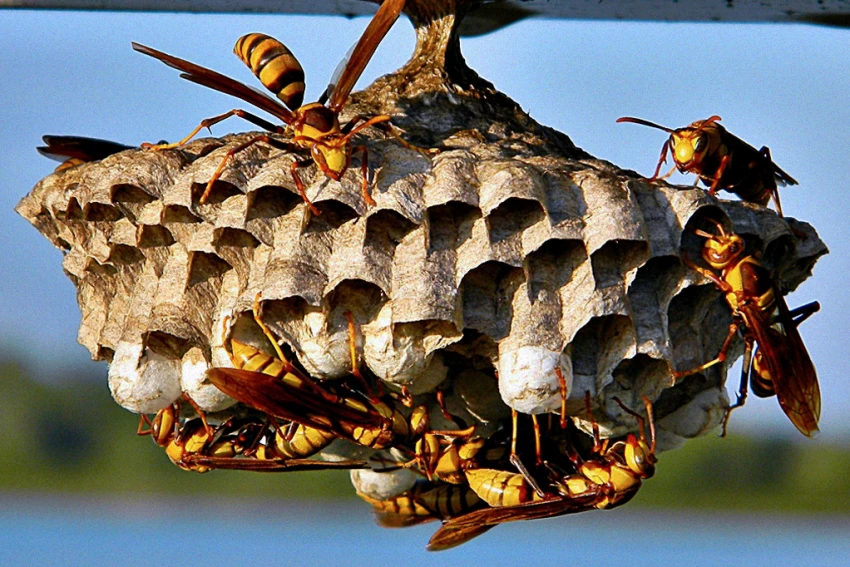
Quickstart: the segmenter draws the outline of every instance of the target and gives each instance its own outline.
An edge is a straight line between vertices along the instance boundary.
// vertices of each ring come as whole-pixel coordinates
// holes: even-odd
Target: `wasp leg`
[[[704,364],[690,370],[684,371],[673,371],[673,377],[675,381],[687,376],[701,372],[706,369],[717,364],[725,361],[732,340],[738,329],[738,324],[733,322],[729,327],[729,332],[716,358]]]
[[[391,117],[386,115],[382,115],[371,117],[360,115],[355,117],[343,127],[343,132],[346,132],[349,126],[361,120],[367,121],[351,131],[351,135],[369,126],[373,127],[392,137],[404,147],[430,157],[439,153],[442,149],[436,148],[425,149],[415,145],[405,140],[397,129],[390,123]]]
[[[517,469],[526,481],[535,491],[541,498],[546,498],[546,492],[542,490],[542,489],[535,479],[524,465],[516,454],[512,454],[510,457],[510,461]]]
[[[370,185],[368,177],[368,152],[365,145],[355,146],[353,152],[361,151],[361,167],[360,165],[362,179],[361,190],[364,200],[368,206],[375,206],[376,203],[371,195],[370,189]]]
[[[202,422],[209,438],[211,441],[215,433],[214,429],[210,426],[206,418],[206,414],[192,398],[188,394],[184,392],[181,397],[185,400],[191,405],[198,415]]]
[[[771,176],[772,181],[773,179],[772,188],[767,189],[776,206],[777,213],[780,217],[784,217],[781,206],[778,187],[776,186],[775,179]],[[771,164],[773,164],[769,148],[767,146],[763,146],[758,152]]]
[[[344,313],[348,323],[349,347],[351,360],[352,374],[363,387],[363,393],[374,403],[378,403],[378,397],[374,393],[359,369],[359,365],[357,353],[357,328],[354,320],[353,315],[349,310]]]
[[[454,422],[458,421],[451,414],[448,410],[445,399],[445,394],[443,390],[437,390],[435,393],[438,405],[444,418],[449,421]]]
[[[675,166],[664,176],[660,178],[658,177],[661,167],[665,162],[666,164],[667,154],[670,144],[669,138],[667,139],[662,147],[660,157],[653,175],[652,177],[648,179],[648,182],[653,182],[670,177],[676,168]]]
[[[717,192],[720,181],[725,170],[731,159],[728,154],[722,157],[718,168],[708,191],[708,194],[713,196]]]
[[[512,459],[516,457],[517,453],[517,434],[518,418],[518,414],[517,410],[513,409],[511,410],[512,424],[511,447],[510,458]]]
[[[297,173],[297,169],[309,166],[315,162],[311,157],[303,160],[293,162],[290,167],[290,171],[296,185],[297,190],[313,215],[320,216],[320,212],[312,203],[307,196],[302,181]]]
[[[143,436],[146,435],[152,435],[153,430],[151,421],[146,414],[141,414],[140,417],[139,424],[137,428],[137,435]],[[147,427],[147,429],[143,428]]]
[[[534,432],[535,444],[535,449],[536,465],[540,467],[543,463],[541,443],[541,431],[539,422],[537,414],[532,414],[532,420]]]
[[[601,454],[603,451],[600,431],[598,423],[593,417],[590,390],[585,390],[585,402],[587,418],[591,422],[594,443],[593,452]]]
[[[234,109],[223,114],[203,120],[191,133],[179,141],[174,143],[163,143],[155,144],[145,143],[140,146],[143,148],[149,148],[157,150],[171,149],[184,146],[204,128],[209,129],[214,125],[232,116],[238,116],[254,124],[267,131],[275,133],[284,133],[280,127],[257,116],[240,109]]]
[[[725,437],[727,432],[727,428],[731,413],[735,409],[744,406],[748,395],[748,381],[753,362],[753,343],[750,339],[745,342],[744,358],[742,366],[741,379],[735,403],[727,409],[722,424],[722,428],[720,437]]]
[[[254,320],[271,344],[275,351],[276,355],[286,366],[288,371],[291,367],[291,364],[287,357],[284,355],[276,337],[262,319],[261,314],[261,306],[260,302],[262,298],[262,292],[258,292],[255,296],[252,306],[252,312]]]
[[[554,370],[558,380],[561,399],[560,416],[559,424],[561,429],[566,429],[567,423],[566,409],[567,395],[567,390],[565,377],[564,377],[560,367],[556,366],[555,370]]]
[[[205,203],[211,191],[214,184],[221,176],[227,164],[231,157],[257,143],[263,142],[275,148],[292,152],[300,151],[303,148],[291,143],[278,141],[266,135],[259,135],[233,148],[228,151],[209,181],[199,201],[201,204]]]
[[[732,291],[732,286],[723,280],[710,270],[697,265],[690,260],[689,256],[685,253],[683,253],[681,258],[682,262],[690,268],[699,273],[708,279],[710,279],[721,291],[725,293]]]

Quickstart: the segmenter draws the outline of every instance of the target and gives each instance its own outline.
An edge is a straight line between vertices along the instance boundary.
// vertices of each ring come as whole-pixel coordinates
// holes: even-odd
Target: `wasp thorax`
[[[318,103],[313,103],[304,106],[301,110],[302,121],[301,131],[296,134],[318,139],[332,133],[338,133],[340,128],[338,116],[328,108]]]

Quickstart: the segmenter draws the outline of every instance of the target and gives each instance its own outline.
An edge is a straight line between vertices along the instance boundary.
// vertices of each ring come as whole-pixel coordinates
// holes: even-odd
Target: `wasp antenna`
[[[715,235],[712,234],[707,232],[700,229],[697,229],[693,232],[697,235],[706,238],[712,239]]]
[[[652,404],[648,397],[642,395],[642,399],[645,404],[650,437],[650,451],[654,456],[656,449],[656,432]]]
[[[675,131],[673,129],[648,121],[641,119],[633,117],[621,117],[616,120],[617,124],[618,123],[628,122],[646,126],[662,130],[669,133],[673,133]]]
[[[721,236],[726,238],[727,234],[722,223],[721,222],[711,218],[707,218],[706,220],[707,220],[713,224],[718,228],[720,235]]]
[[[699,125],[696,131],[699,132],[711,125],[721,120],[721,117],[717,115],[713,115],[706,119],[699,122]]]

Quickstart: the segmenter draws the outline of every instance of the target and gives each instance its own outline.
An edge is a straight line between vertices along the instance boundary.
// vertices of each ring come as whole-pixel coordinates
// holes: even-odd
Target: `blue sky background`
[[[675,128],[718,113],[727,129],[757,147],[768,145],[775,161],[801,184],[781,192],[785,214],[813,223],[832,252],[817,264],[813,277],[787,299],[791,308],[817,298],[823,309],[802,326],[802,333],[819,372],[823,397],[822,440],[834,441],[850,433],[850,390],[847,324],[850,307],[850,247],[847,240],[850,113],[850,30],[804,25],[688,24],[531,20],[483,37],[462,40],[462,50],[470,66],[515,100],[538,121],[567,133],[576,144],[598,157],[648,175],[653,171],[665,135],[657,130],[614,123],[617,116],[634,115]],[[307,76],[307,100],[319,96],[338,63],[366,26],[366,18],[230,15],[194,15],[14,11],[0,11],[0,98],[3,110],[0,129],[0,352],[15,354],[42,375],[62,381],[61,364],[88,365],[96,376],[104,376],[105,363],[94,363],[75,339],[80,317],[73,286],[61,270],[61,253],[11,209],[56,164],[35,153],[44,133],[100,137],[131,144],[183,137],[202,119],[238,106],[231,98],[179,79],[175,71],[130,49],[133,40],[205,65],[258,87],[249,70],[231,52],[237,37],[260,30],[284,41],[301,61]],[[746,408],[734,415],[733,426],[738,432],[769,433],[802,439],[785,418],[775,400],[750,399]],[[405,19],[394,27],[365,72],[358,87],[401,66],[412,52],[414,33]],[[213,128],[214,135],[252,129],[249,124],[234,118]]]

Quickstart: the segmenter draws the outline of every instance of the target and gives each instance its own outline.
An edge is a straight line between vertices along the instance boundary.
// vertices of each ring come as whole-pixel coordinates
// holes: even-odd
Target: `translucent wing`
[[[257,472],[290,472],[314,470],[343,469],[362,469],[370,467],[368,462],[361,460],[339,461],[324,461],[309,459],[269,459],[241,458],[230,458],[206,456],[195,454],[183,455],[182,462],[187,465],[215,469],[238,470],[245,470]]]
[[[431,551],[442,550],[457,546],[483,533],[496,525],[508,522],[552,517],[594,509],[600,495],[596,492],[589,492],[578,497],[568,498],[559,498],[510,506],[487,508],[449,519],[432,537],[426,548]]]
[[[779,294],[777,289],[776,296],[778,316],[776,321],[766,321],[763,312],[748,306],[742,307],[749,324],[748,328],[756,340],[760,353],[772,380],[772,384],[780,405],[789,419],[802,434],[812,436],[819,431],[818,425],[821,409],[821,400],[816,370],[783,298]]]
[[[358,410],[345,403],[345,399],[323,391],[304,377],[294,374],[278,377],[263,373],[230,368],[212,368],[207,373],[207,377],[223,392],[245,404],[275,417],[346,437],[352,425],[374,428],[380,428],[387,425],[387,420],[366,404],[361,404],[364,410]],[[349,426],[344,428],[343,423]]]
[[[46,135],[42,137],[46,145],[37,147],[37,151],[45,156],[58,161],[64,161],[70,158],[79,160],[83,162],[96,161],[125,150],[132,149],[132,147],[107,140],[77,136],[64,136]]]
[[[153,57],[174,68],[182,71],[181,77],[193,82],[238,98],[278,118],[288,124],[294,122],[294,114],[284,106],[262,92],[212,70],[143,45],[134,42],[132,45],[134,50]]]
[[[405,4],[405,0],[384,0],[351,53],[335,87],[330,95],[328,107],[333,111],[338,113],[344,105],[351,91],[380,43],[399,16]]]

